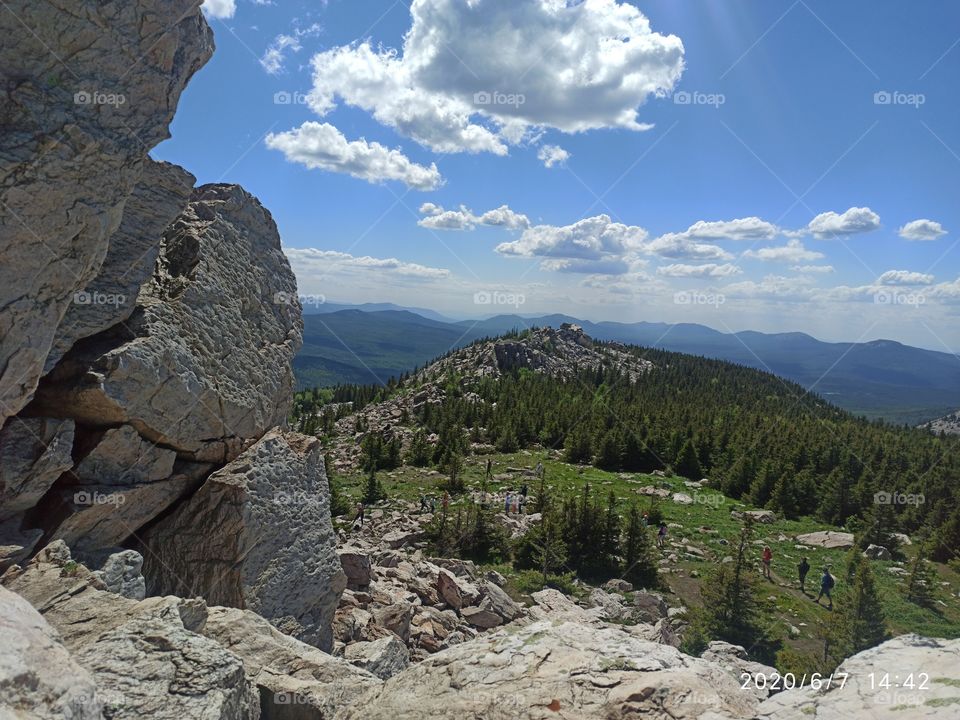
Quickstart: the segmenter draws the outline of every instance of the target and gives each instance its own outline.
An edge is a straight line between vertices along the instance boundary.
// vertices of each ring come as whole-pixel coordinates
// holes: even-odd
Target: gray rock
[[[98,697],[94,679],[88,671],[76,663],[62,643],[59,635],[29,603],[18,595],[0,586],[0,637],[4,638],[0,646],[0,717],[11,718],[98,720],[102,718],[102,700]]]
[[[376,625],[389,631],[397,636],[405,643],[409,641],[411,622],[415,612],[415,607],[412,603],[398,602],[391,605],[374,609],[372,613],[373,619]]]
[[[461,609],[461,615],[469,624],[482,629],[489,629],[503,624],[503,618],[488,607],[476,606]]]
[[[480,580],[477,585],[482,597],[481,607],[492,611],[501,618],[502,622],[509,622],[523,616],[523,607],[512,599],[501,587],[488,580]]]
[[[109,555],[104,562],[101,569],[94,571],[94,575],[101,580],[108,591],[133,600],[143,600],[145,596],[145,582],[141,572],[143,564],[143,557],[137,552],[133,550],[125,550]]]
[[[141,536],[147,548],[145,570],[150,594],[202,595],[209,604],[248,608],[268,619],[283,632],[326,650],[332,648],[331,623],[346,579],[336,552],[336,539],[329,515],[329,495],[319,439],[274,429],[231,463],[209,476],[198,491]]]
[[[835,531],[820,531],[816,532],[798,535],[795,539],[800,543],[804,545],[829,549],[848,549],[852,547],[854,543],[854,535],[850,533]]]
[[[153,272],[163,231],[185,209],[196,179],[185,170],[173,164],[155,161],[148,157],[144,159],[142,175],[124,204],[121,224],[110,236],[107,252],[96,276],[83,290],[74,295],[58,328],[53,345],[45,363],[44,372],[49,372],[77,340],[95,335],[129,318],[135,308],[140,289]]]
[[[294,276],[280,246],[280,239],[273,219],[254,197],[235,185],[207,185],[196,189],[185,212],[165,231],[154,275],[142,289],[133,315],[124,322],[124,336],[102,335],[71,352],[43,382],[34,404],[93,426],[131,424],[146,439],[177,451],[181,458],[204,462],[227,462],[271,427],[285,422],[292,402],[293,380],[291,361],[301,344],[302,320]]]
[[[233,608],[211,607],[202,633],[241,659],[247,677],[260,691],[262,718],[330,718],[365,692],[379,685],[379,680],[369,673],[339,658],[334,657],[278,631],[268,622],[251,611]]]
[[[761,704],[756,717],[760,720],[851,720],[861,718],[895,718],[933,720],[955,720],[960,699],[960,640],[929,639],[914,635],[904,635],[862,652],[844,661],[834,674],[835,679],[828,693],[824,687],[818,691],[809,686],[781,692]],[[890,688],[880,687],[883,676],[889,675]],[[906,687],[907,676],[912,674],[915,688]],[[838,672],[847,677],[840,687],[836,681]],[[924,682],[921,673],[928,675],[928,682]]]
[[[657,593],[648,591],[637,591],[633,597],[633,603],[636,609],[637,616],[644,621],[652,624],[663,618],[668,617],[669,610],[667,604],[661,595]]]
[[[369,586],[371,581],[371,561],[368,553],[353,547],[344,547],[337,550],[343,571],[346,575],[348,588],[356,590]]]
[[[341,720],[396,720],[400,718],[433,718],[437,720],[471,718],[545,719],[550,718],[639,718],[689,720],[696,718],[751,718],[758,703],[751,695],[740,690],[739,683],[717,665],[681,654],[676,648],[639,639],[618,628],[603,628],[572,621],[543,620],[520,627],[512,625],[442,650],[394,676],[343,712]]]
[[[603,588],[610,592],[621,592],[625,593],[633,591],[633,584],[623,579],[611,579],[604,584]]]
[[[43,529],[21,529],[22,518],[16,517],[0,523],[0,574],[13,564],[19,564],[28,557],[43,535]]]
[[[870,544],[863,552],[863,556],[872,560],[879,560],[888,561],[892,559],[892,555],[889,549],[885,547],[873,544]]]
[[[720,641],[711,641],[706,649],[701,655],[702,659],[715,663],[727,670],[732,676],[740,681],[742,687],[745,683],[741,677],[744,673],[750,675],[752,679],[747,685],[747,689],[755,696],[758,701],[763,701],[771,695],[783,690],[782,684],[771,682],[779,674],[776,668],[772,667],[750,660],[746,651],[743,647]]]
[[[101,485],[133,485],[161,480],[173,475],[176,453],[144,440],[130,424],[105,431],[92,449],[74,468],[73,473],[82,484]]]
[[[480,600],[480,592],[477,586],[453,574],[445,569],[441,569],[438,574],[436,587],[441,598],[449,605],[456,610],[460,610],[462,607],[474,605]]]
[[[361,668],[384,680],[404,670],[409,664],[409,652],[406,645],[393,634],[375,641],[354,643],[345,647],[344,658],[351,664]]]
[[[12,518],[33,507],[65,471],[69,470],[73,463],[71,454],[74,438],[74,423],[69,420],[58,420],[38,417],[26,418],[10,418],[0,432],[0,521]]]
[[[196,0],[134,0],[120,4],[105,4],[97,0],[39,3],[28,0],[10,0],[0,16],[0,33],[6,39],[0,50],[0,86],[4,87],[3,117],[4,139],[0,161],[0,308],[0,423],[26,405],[38,383],[59,326],[74,296],[97,276],[107,251],[110,235],[119,227],[125,202],[141,176],[147,152],[165,138],[182,88],[213,52],[212,34],[201,16]],[[55,58],[66,58],[68,70]]]

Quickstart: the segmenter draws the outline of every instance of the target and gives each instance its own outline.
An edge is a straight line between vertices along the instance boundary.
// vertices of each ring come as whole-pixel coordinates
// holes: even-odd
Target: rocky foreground
[[[338,533],[331,522],[327,481],[318,439],[287,431],[293,384],[291,361],[301,341],[302,321],[295,282],[270,213],[242,187],[217,184],[197,187],[187,170],[149,159],[148,151],[166,136],[181,91],[213,51],[212,35],[195,1],[9,0],[0,15],[4,131],[0,153],[0,677],[0,718],[253,720],[257,718],[700,718],[887,717],[955,718],[960,697],[960,643],[903,637],[847,661],[852,682],[826,690],[743,690],[738,673],[771,671],[748,661],[742,649],[717,643],[700,659],[675,649],[678,618],[658,596],[615,582],[580,604],[551,589],[535,593],[526,605],[508,596],[497,574],[482,574],[468,562],[425,556],[422,518],[403,508],[383,508],[361,532]],[[494,343],[493,355],[471,358],[492,373],[520,364],[547,373],[614,360],[640,380],[650,367],[612,347],[597,348],[571,327],[553,336]],[[912,695],[877,698],[865,675],[871,671],[930,673],[929,687]]]

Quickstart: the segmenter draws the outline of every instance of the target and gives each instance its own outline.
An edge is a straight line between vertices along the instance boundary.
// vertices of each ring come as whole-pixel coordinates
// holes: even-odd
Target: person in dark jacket
[[[798,572],[801,591],[805,593],[805,582],[807,574],[809,573],[810,567],[807,557],[803,557],[801,562],[798,566]]]

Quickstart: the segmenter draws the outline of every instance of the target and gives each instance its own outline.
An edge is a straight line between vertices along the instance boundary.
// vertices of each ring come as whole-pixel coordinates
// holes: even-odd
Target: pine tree
[[[934,595],[933,591],[936,578],[929,565],[926,555],[926,542],[921,542],[911,568],[907,581],[907,599],[919,605],[930,606],[934,601]]]
[[[375,467],[371,466],[367,473],[367,478],[363,495],[362,500],[365,505],[371,505],[386,499],[386,494],[377,476]]]
[[[653,587],[657,585],[658,579],[657,563],[652,552],[648,531],[643,525],[641,514],[635,502],[629,507],[626,533],[623,544],[624,564],[623,578],[637,586],[644,587]]]
[[[683,477],[693,480],[698,480],[703,477],[703,471],[698,457],[696,448],[692,440],[689,439],[685,441],[677,455],[674,465],[674,469],[677,474]]]
[[[839,593],[835,605],[841,607],[827,626],[824,656],[837,661],[877,645],[886,640],[885,619],[869,560],[858,553],[847,573],[853,576],[851,585]]]
[[[428,465],[430,461],[430,449],[423,429],[418,429],[413,436],[407,457],[407,463],[415,467],[424,467]]]

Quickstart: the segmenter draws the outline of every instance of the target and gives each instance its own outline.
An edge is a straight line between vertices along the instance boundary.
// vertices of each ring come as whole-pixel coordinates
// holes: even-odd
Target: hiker
[[[442,498],[442,507],[445,513],[449,509],[450,497],[448,492],[444,491]]]
[[[649,525],[649,517],[648,513],[645,512],[642,517],[641,521],[644,528],[647,528]]]
[[[658,529],[657,536],[657,545],[659,548],[663,548],[665,544],[665,540],[667,533],[667,527],[665,522],[661,522]]]
[[[492,472],[492,460],[488,458],[486,461],[486,467],[485,474],[488,480],[491,478]]]
[[[805,592],[805,580],[810,568],[809,562],[807,557],[803,557],[801,562],[798,566],[798,570],[801,592]]]
[[[505,496],[504,507],[504,512],[509,515],[511,510],[512,497],[512,493],[508,491]]]
[[[765,546],[762,554],[763,572],[764,577],[772,582],[771,571],[772,552],[769,546]]]
[[[823,574],[821,578],[821,589],[815,601],[818,605],[822,596],[826,595],[829,601],[828,609],[832,611],[832,599],[831,592],[835,584],[835,581],[828,568],[824,568]]]
[[[419,499],[420,501],[420,513],[424,513],[429,511],[429,507],[426,496],[425,494],[421,494]]]
[[[428,497],[430,509],[431,514],[436,512],[436,498],[432,495]]]
[[[528,486],[524,483],[521,488],[520,493],[519,503],[518,510],[522,514],[524,506],[526,504],[528,492]]]
[[[356,519],[355,517],[354,525],[360,524],[358,525],[362,527],[364,522],[364,506],[362,502],[358,502],[356,506],[357,514]]]

